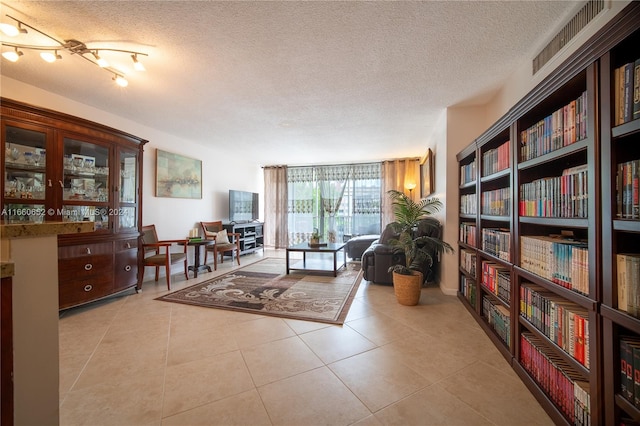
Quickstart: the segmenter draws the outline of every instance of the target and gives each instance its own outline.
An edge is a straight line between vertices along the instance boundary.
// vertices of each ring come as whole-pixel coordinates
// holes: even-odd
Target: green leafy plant
[[[453,252],[453,248],[440,238],[425,235],[417,236],[418,226],[423,228],[428,226],[439,227],[439,222],[434,218],[428,218],[442,208],[442,204],[437,198],[422,199],[418,202],[414,201],[401,191],[390,190],[386,193],[391,197],[395,220],[390,225],[398,237],[389,241],[395,251],[405,253],[405,264],[394,265],[389,268],[389,272],[394,272],[405,275],[411,275],[413,271],[420,271],[425,262],[432,266],[434,261],[431,253]]]
[[[320,238],[320,234],[318,228],[314,228],[314,229],[311,235],[311,239],[314,240],[319,240]]]

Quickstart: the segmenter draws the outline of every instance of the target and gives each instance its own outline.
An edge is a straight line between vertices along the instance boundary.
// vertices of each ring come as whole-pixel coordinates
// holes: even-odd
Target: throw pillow
[[[216,233],[216,243],[223,244],[228,244],[231,242],[230,241],[228,237],[227,231],[226,229]]]

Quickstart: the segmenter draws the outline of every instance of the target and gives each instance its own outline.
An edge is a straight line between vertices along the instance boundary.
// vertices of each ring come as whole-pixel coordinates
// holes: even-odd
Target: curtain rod
[[[400,158],[384,160],[374,161],[370,161],[359,163],[345,163],[323,164],[317,164],[295,165],[269,165],[261,166],[261,168],[271,168],[294,167],[314,167],[337,166],[348,166],[355,165],[376,164],[380,164],[388,162],[411,160],[421,161],[421,157],[407,157],[405,158]]]

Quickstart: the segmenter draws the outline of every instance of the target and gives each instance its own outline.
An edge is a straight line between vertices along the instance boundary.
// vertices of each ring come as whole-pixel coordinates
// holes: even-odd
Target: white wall
[[[63,97],[0,75],[0,84],[2,97],[69,114],[115,128],[145,139],[149,141],[145,146],[143,162],[143,224],[155,224],[160,238],[170,239],[187,237],[189,229],[194,227],[202,220],[226,220],[228,216],[228,189],[234,189],[263,193],[263,173],[259,165],[233,159],[241,157],[234,155],[231,140],[228,146],[220,146],[209,148],[194,143],[188,140],[156,130],[127,119],[68,99]],[[155,196],[155,161],[157,149],[181,154],[189,157],[201,159],[203,163],[203,199],[188,199],[160,198]],[[261,209],[265,205],[261,196]]]
[[[457,244],[459,237],[458,219],[459,215],[459,168],[456,155],[470,143],[486,126],[486,109],[483,105],[478,107],[468,107],[448,108],[447,113],[447,139],[446,143],[447,153],[445,165],[446,169],[446,198],[447,202],[446,217],[443,239],[453,246],[456,254],[444,256],[442,267],[440,287],[445,294],[454,295],[458,288],[458,264],[459,254]]]

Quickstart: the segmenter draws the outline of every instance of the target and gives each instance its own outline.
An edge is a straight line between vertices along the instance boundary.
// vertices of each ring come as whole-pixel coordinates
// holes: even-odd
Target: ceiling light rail
[[[113,75],[113,79],[120,87],[125,87],[129,84],[122,72],[111,68],[106,60],[100,56],[99,52],[112,52],[129,54],[133,62],[133,66],[136,71],[147,71],[142,62],[140,62],[138,56],[149,56],[145,53],[131,50],[104,48],[100,47],[99,48],[88,46],[85,43],[75,39],[70,39],[63,42],[28,24],[9,15],[5,15],[16,22],[17,26],[5,23],[0,23],[0,31],[8,36],[13,37],[28,33],[27,28],[37,32],[55,42],[58,46],[21,44],[2,41],[0,45],[11,49],[3,52],[2,56],[6,59],[12,62],[17,62],[20,58],[24,54],[22,50],[30,50],[41,51],[40,56],[45,61],[51,63],[63,58],[58,52],[65,51],[72,55],[77,55],[87,61],[105,70]]]

